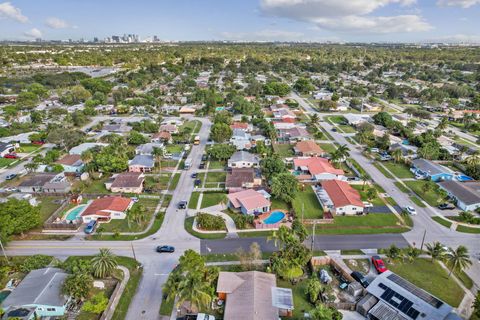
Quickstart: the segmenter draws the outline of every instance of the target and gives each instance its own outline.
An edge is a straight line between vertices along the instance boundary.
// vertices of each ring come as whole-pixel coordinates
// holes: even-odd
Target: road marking
[[[78,249],[82,250],[87,249],[98,249],[98,246],[85,246],[81,245],[77,246],[14,246],[16,245],[8,247],[7,246],[7,250],[12,249]],[[117,250],[117,249],[121,249],[130,250],[130,247],[110,247],[110,249]]]
[[[166,273],[156,273],[153,275],[158,276],[167,276],[170,274]]]

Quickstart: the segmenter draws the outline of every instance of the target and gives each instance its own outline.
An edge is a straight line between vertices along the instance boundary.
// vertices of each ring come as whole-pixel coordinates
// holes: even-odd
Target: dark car
[[[194,185],[197,186],[201,185],[201,179],[197,179],[194,181]]]
[[[205,167],[205,163],[203,162],[201,162],[199,166],[199,169],[204,169]]]
[[[178,205],[178,209],[186,209],[187,205],[187,201],[185,200],[181,200],[183,201],[180,201]]]
[[[332,128],[331,131],[333,132],[337,132],[337,129],[336,128]]]
[[[378,256],[373,256],[371,260],[376,270],[379,274],[384,272],[388,270],[387,269],[382,259]]]
[[[13,174],[15,173],[7,175],[5,179],[7,180],[11,180],[15,178],[16,176],[17,178],[17,174]]]
[[[447,203],[443,203],[443,204],[438,205],[438,209],[443,210],[451,210],[455,209],[455,206],[452,205]]]
[[[167,253],[171,253],[175,252],[175,248],[172,246],[165,245],[163,246],[158,246],[156,247],[156,251],[160,253],[166,252]]]
[[[209,157],[205,154],[203,154],[202,157],[202,161],[206,161],[208,158]]]
[[[357,281],[365,288],[369,285],[369,282],[363,274],[357,271],[355,271],[351,273],[352,278],[353,278]]]
[[[92,234],[94,231],[97,224],[97,221],[95,220],[93,220],[89,222],[85,228],[84,231],[87,234]]]
[[[192,173],[191,178],[197,178],[197,173]]]

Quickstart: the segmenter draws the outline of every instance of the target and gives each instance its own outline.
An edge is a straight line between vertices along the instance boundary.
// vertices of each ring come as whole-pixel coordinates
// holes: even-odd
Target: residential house
[[[320,91],[313,94],[313,98],[316,100],[331,100],[333,93],[331,92],[324,91]]]
[[[237,151],[232,155],[228,161],[228,167],[231,168],[247,168],[258,167],[259,165],[259,160],[257,156],[246,151]]]
[[[18,285],[5,299],[0,306],[5,310],[5,314],[2,319],[7,319],[12,318],[26,320],[30,320],[42,318],[60,318],[64,316],[66,312],[66,307],[70,300],[68,296],[63,293],[63,286],[65,279],[69,276],[62,269],[49,267],[30,271]]]
[[[275,274],[267,273],[258,271],[236,272],[225,272],[223,271],[219,273],[217,288],[218,299],[225,301],[224,319],[235,320],[277,320],[282,316],[291,316],[294,308],[292,290],[290,289],[276,287],[276,278]]]
[[[318,157],[324,155],[325,153],[320,147],[320,146],[316,144],[314,140],[304,140],[306,141],[301,141],[296,144],[293,149],[296,155],[304,157]]]
[[[400,149],[402,153],[402,157],[405,159],[415,159],[417,156],[418,147],[412,145],[408,145],[401,143],[394,143],[389,147],[389,151],[392,153],[394,151],[398,149]]]
[[[196,108],[193,106],[183,106],[179,109],[179,113],[182,114],[194,114],[196,112]]]
[[[451,180],[454,175],[453,171],[448,168],[441,165],[425,159],[421,158],[422,159],[414,159],[412,162],[412,168],[410,169],[415,175],[419,177],[423,177],[431,180],[435,182],[447,180]]]
[[[173,141],[171,133],[170,133],[166,131],[161,131],[163,132],[154,133],[156,134],[152,135],[151,140],[152,143],[161,144],[165,143],[166,144],[171,144]]]
[[[128,172],[126,173],[122,173],[115,175],[105,183],[105,187],[112,192],[117,193],[134,193],[138,194],[142,193],[143,189],[143,185],[145,178],[144,174],[141,172]]]
[[[389,270],[377,275],[366,289],[368,293],[357,303],[356,310],[358,312],[367,319],[387,319],[410,320],[418,319],[427,320],[459,320],[461,319],[454,311],[453,307],[403,278]]]
[[[27,176],[25,180],[21,182],[18,188],[21,192],[42,193],[66,193],[70,191],[71,186],[70,182],[66,179],[65,175],[62,171],[62,173],[37,173]]]
[[[347,121],[349,125],[357,126],[358,125],[365,122],[371,122],[372,120],[370,116],[368,115],[350,114],[344,114],[343,116]]]
[[[273,122],[272,122],[275,129],[279,131],[282,130],[290,130],[295,128],[299,125],[294,122],[296,121],[275,121]]]
[[[264,191],[262,192],[251,189],[241,191],[237,192],[228,194],[228,207],[235,210],[239,210],[241,213],[251,215],[256,215],[264,213],[270,211],[271,202],[270,201],[270,195]]]
[[[171,134],[177,134],[179,131],[177,126],[173,124],[164,124],[160,126],[159,131],[162,132],[167,132]]]
[[[38,133],[38,132],[33,131],[31,132],[23,133],[16,135],[12,136],[8,136],[0,138],[0,142],[5,143],[26,143],[24,144],[30,143],[32,142],[29,137],[33,134]]]
[[[247,132],[251,132],[253,130],[253,126],[250,124],[245,122],[241,122],[235,121],[230,126],[231,129],[233,130],[240,129],[238,130],[243,130]]]
[[[347,182],[338,180],[325,180],[321,182],[321,187],[314,187],[315,192],[319,201],[322,205],[324,211],[329,211],[336,215],[356,215],[364,213],[365,204],[361,201],[361,197],[358,191],[349,185]]]
[[[458,208],[464,211],[474,211],[478,208],[480,208],[480,181],[471,181],[461,182],[453,180],[446,180],[448,181],[439,182],[438,185],[447,192],[449,196],[455,200]]]
[[[103,143],[94,143],[90,142],[88,143],[84,143],[70,149],[69,154],[73,155],[74,154],[80,155],[84,152],[93,148],[98,147],[104,147],[108,145],[109,144]]]
[[[366,102],[362,103],[362,111],[367,112],[378,112],[382,111],[383,107],[381,104],[377,103],[364,103]]]
[[[263,135],[257,135],[259,134],[251,136],[251,140],[252,146],[255,146],[258,142],[262,142],[266,145],[271,145],[271,140],[267,138]]]
[[[301,127],[294,127],[290,129],[282,129],[278,130],[278,132],[277,137],[279,141],[294,143],[300,141],[309,140],[312,138],[311,137],[307,130]]]
[[[252,147],[251,140],[251,135],[247,132],[245,130],[239,129],[234,129],[233,132],[232,136],[230,139],[230,143],[231,143],[235,146],[237,150],[242,150],[246,149],[247,150],[251,148]]]
[[[272,110],[274,118],[280,120],[287,120],[287,119],[291,121],[296,119],[296,115],[292,111],[287,108],[276,108],[272,107]]]
[[[80,155],[76,154],[71,155],[69,154],[64,156],[60,159],[55,162],[63,167],[64,172],[69,173],[80,173],[82,172],[84,168],[84,164],[82,160]]]
[[[328,159],[319,157],[307,157],[305,158],[295,158],[293,161],[294,170],[297,178],[300,180],[308,180],[317,181],[337,179],[338,180],[346,180],[343,169],[337,169],[330,163]]]
[[[114,219],[126,219],[126,212],[133,206],[134,202],[131,198],[129,198],[118,196],[109,196],[102,198],[96,199],[90,202],[86,208],[82,211],[81,216],[84,223],[94,220],[107,223]]]
[[[147,155],[136,155],[133,159],[129,161],[129,172],[151,172],[155,166],[155,161],[153,156]]]
[[[15,152],[15,145],[10,143],[2,142],[0,142],[0,156],[3,157],[8,154],[14,152]]]
[[[122,122],[123,123],[115,123],[107,124],[103,126],[102,130],[105,131],[112,133],[127,133],[131,131],[132,129],[132,127]]]
[[[164,147],[165,146],[161,143],[145,143],[147,144],[143,144],[136,147],[135,152],[138,155],[153,155],[154,149],[154,148],[158,148],[163,149]]]
[[[261,173],[260,170],[252,168],[232,168],[227,174],[225,186],[226,190],[231,193],[240,191],[244,189],[249,189],[257,187],[261,185],[262,183]]]

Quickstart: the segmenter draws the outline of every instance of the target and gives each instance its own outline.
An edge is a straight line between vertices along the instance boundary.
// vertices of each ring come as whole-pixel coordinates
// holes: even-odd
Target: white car
[[[406,209],[405,210],[411,215],[416,215],[417,213],[415,208],[408,206],[404,208]]]

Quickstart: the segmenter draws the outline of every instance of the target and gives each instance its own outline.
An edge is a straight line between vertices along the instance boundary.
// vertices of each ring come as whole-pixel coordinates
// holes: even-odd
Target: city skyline
[[[229,2],[218,0],[195,1],[181,0],[173,2],[145,0],[136,2],[92,1],[48,1],[14,0],[0,3],[0,29],[2,33],[0,40],[33,40],[39,38],[46,40],[91,40],[95,37],[102,40],[113,35],[134,34],[139,35],[141,40],[152,39],[156,35],[161,41],[281,41],[304,42],[453,42],[480,43],[480,32],[480,23],[477,18],[480,14],[480,0],[338,0],[334,2],[327,0],[252,0]]]

